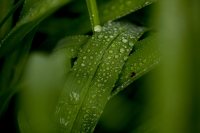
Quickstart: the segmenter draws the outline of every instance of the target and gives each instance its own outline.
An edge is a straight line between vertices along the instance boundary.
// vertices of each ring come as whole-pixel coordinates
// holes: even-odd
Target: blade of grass
[[[145,29],[140,27],[130,25],[126,25],[123,30],[123,31],[112,43],[109,47],[104,55],[100,64],[92,80],[88,89],[88,91],[80,109],[77,115],[76,120],[73,125],[72,133],[73,132],[77,132],[78,130],[77,129],[81,130],[81,132],[93,132],[96,125],[105,107],[105,106],[109,99],[108,99],[113,88],[118,79],[122,69],[134,45],[129,45],[130,43],[129,42],[135,43],[140,36],[144,33]]]
[[[67,37],[61,40],[58,45],[52,53],[53,54],[49,55],[42,53],[32,53],[29,59],[23,76],[23,80],[20,82],[21,92],[20,103],[18,117],[18,122],[20,127],[20,131],[25,133],[29,132],[30,133],[37,133],[41,132],[44,133],[49,133],[54,131],[53,129],[54,127],[51,122],[50,118],[52,117],[52,109],[53,111],[59,94],[63,86],[66,79],[66,76],[71,69],[72,65],[73,65],[71,60],[76,57],[79,51],[80,47],[88,41],[89,37],[87,36],[70,36],[72,37]]]
[[[121,72],[121,68],[124,64],[127,58],[126,57],[134,45],[129,45],[128,41],[131,40],[135,42],[144,31],[143,28],[122,23],[108,23],[103,27],[101,32],[96,32],[84,47],[82,51],[78,57],[77,61],[68,76],[64,87],[58,102],[56,109],[56,121],[58,128],[58,132],[92,132],[100,116],[104,106],[108,100],[108,95],[112,89],[115,83],[118,78],[118,74]],[[133,36],[131,39],[131,35]],[[103,82],[107,80],[107,82]]]
[[[137,42],[134,48],[134,49],[133,53],[130,56],[124,67],[120,76],[120,78],[117,83],[114,90],[113,91],[110,98],[114,96],[124,89],[134,81],[143,75],[151,70],[158,64],[160,60],[160,56],[159,52],[158,47],[156,44],[157,39],[158,41],[156,34],[152,35],[151,35],[146,38],[142,40]]]
[[[3,106],[0,106],[0,118],[2,115],[6,110],[10,100],[15,93],[20,90],[19,89],[18,84],[21,78],[25,64],[27,60],[29,52],[35,32],[35,30],[34,30],[28,34],[23,40],[25,44],[20,47],[13,53],[6,58],[6,62],[4,63],[4,67],[2,68],[0,80],[0,88],[1,88],[0,93],[1,97],[0,104],[1,105]]]

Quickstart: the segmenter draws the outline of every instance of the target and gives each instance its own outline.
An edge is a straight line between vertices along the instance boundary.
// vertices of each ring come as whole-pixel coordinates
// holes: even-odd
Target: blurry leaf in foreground
[[[47,55],[40,53],[36,53],[32,54],[28,61],[21,85],[22,90],[21,99],[21,104],[19,112],[18,118],[20,129],[23,133],[29,132],[33,133],[37,132],[38,133],[42,132],[42,133],[46,132],[47,133],[51,132],[51,126],[48,124],[52,124],[50,116],[52,117],[52,109],[55,105],[55,101],[57,101],[57,97],[63,87],[67,74],[71,68],[71,59],[77,56],[78,51],[82,44],[86,42],[88,38],[87,36],[73,36],[65,38],[59,42],[58,46],[55,50],[51,55]]]
[[[19,47],[12,53],[5,58],[5,61],[0,72],[1,75],[0,80],[0,106],[0,118],[4,111],[6,110],[11,98],[12,98],[15,93],[19,91],[19,87],[18,86],[21,79],[22,74],[28,57],[30,51],[31,43],[32,45],[32,40],[35,34],[35,29],[28,34],[26,36],[23,40],[23,45],[22,45]]]

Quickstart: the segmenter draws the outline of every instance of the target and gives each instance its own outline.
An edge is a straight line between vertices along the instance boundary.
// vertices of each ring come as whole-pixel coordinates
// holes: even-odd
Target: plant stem
[[[96,32],[100,32],[101,30],[100,22],[99,17],[98,10],[96,2],[96,0],[86,0],[89,13],[90,17],[90,19],[93,31]]]

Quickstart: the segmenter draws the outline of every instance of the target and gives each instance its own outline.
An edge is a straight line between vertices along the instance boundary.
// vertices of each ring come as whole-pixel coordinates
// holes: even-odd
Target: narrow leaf
[[[123,30],[118,36],[110,45],[108,49],[106,51],[97,70],[91,82],[84,100],[74,123],[73,126],[72,132],[93,132],[96,125],[104,109],[106,103],[108,102],[110,94],[118,79],[122,69],[125,63],[128,58],[129,54],[134,46],[135,43],[139,37],[143,34],[145,30],[142,28],[136,26],[128,25],[123,26]],[[131,46],[130,44],[131,41]]]
[[[157,38],[155,34],[154,35],[150,35],[150,36],[140,41],[135,45],[133,53],[130,56],[123,69],[119,80],[117,83],[116,89],[114,91],[111,96],[111,97],[115,95],[120,91],[127,87],[129,85],[135,80],[142,76],[143,75],[148,72],[158,64],[160,60],[160,56],[159,52],[158,47],[156,44]]]
[[[73,132],[90,132],[93,130],[100,115],[103,110],[103,107],[107,101],[108,96],[108,92],[112,90],[120,72],[123,65],[125,61],[124,58],[126,58],[134,45],[129,46],[128,40],[130,39],[136,41],[141,35],[144,31],[143,29],[122,23],[108,23],[103,27],[101,32],[98,32],[92,36],[92,37],[84,47],[82,51],[78,57],[77,61],[68,76],[64,87],[60,97],[58,103],[56,110],[56,121],[58,128],[59,132],[66,132],[64,133]],[[97,83],[103,77],[108,76],[107,83],[104,84],[106,86],[98,86],[101,88],[98,88]],[[107,69],[108,66],[111,71],[112,72],[103,76],[103,70]],[[91,108],[98,103],[102,105]],[[102,91],[100,90],[107,87],[107,90]],[[132,32],[126,32],[130,29],[128,28],[132,29]],[[90,104],[89,105],[88,101],[95,101]],[[96,114],[95,118],[90,116]],[[113,65],[110,61],[114,60]],[[84,118],[84,114],[89,116],[85,117]],[[105,62],[109,63],[110,62],[110,66]],[[94,92],[97,95],[93,96]],[[102,85],[104,81],[101,81]],[[134,36],[131,38],[130,36]]]
[[[43,20],[57,9],[67,3],[71,1],[69,0],[44,0],[40,1],[36,0],[25,0],[23,9],[21,15],[20,19],[17,23],[16,25],[10,32],[0,43],[0,58],[9,52],[10,52],[10,50],[14,49],[25,36],[27,34]]]
[[[50,119],[52,116],[52,107],[55,107],[55,103],[60,92],[60,90],[63,86],[66,78],[67,73],[68,73],[72,66],[71,61],[72,58],[76,57],[80,47],[87,42],[88,38],[87,36],[73,36],[71,37],[67,37],[63,39],[58,43],[58,47],[55,49],[51,55],[47,55],[40,53],[33,53],[30,57],[25,70],[22,81],[20,85],[21,89],[21,100],[20,104],[21,104],[18,115],[18,121],[21,132],[26,133],[28,132],[33,133],[37,132],[38,133],[42,132],[43,133],[49,133],[54,131],[49,131],[54,127],[48,128],[51,123]]]
[[[103,21],[101,22],[105,22],[109,20],[115,20],[124,16],[128,14],[144,7],[151,4],[157,0],[108,0],[110,1],[106,1],[106,3],[101,6],[100,5],[99,11],[100,9],[100,19]]]

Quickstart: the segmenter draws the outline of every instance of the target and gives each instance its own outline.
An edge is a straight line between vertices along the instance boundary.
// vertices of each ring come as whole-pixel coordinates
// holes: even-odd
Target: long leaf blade
[[[19,43],[26,35],[27,34],[43,20],[57,9],[67,3],[71,1],[69,0],[44,0],[40,1],[36,0],[25,0],[24,6],[22,12],[21,17],[17,24],[16,25],[10,32],[0,43],[0,58],[12,50],[18,45],[20,45]]]

